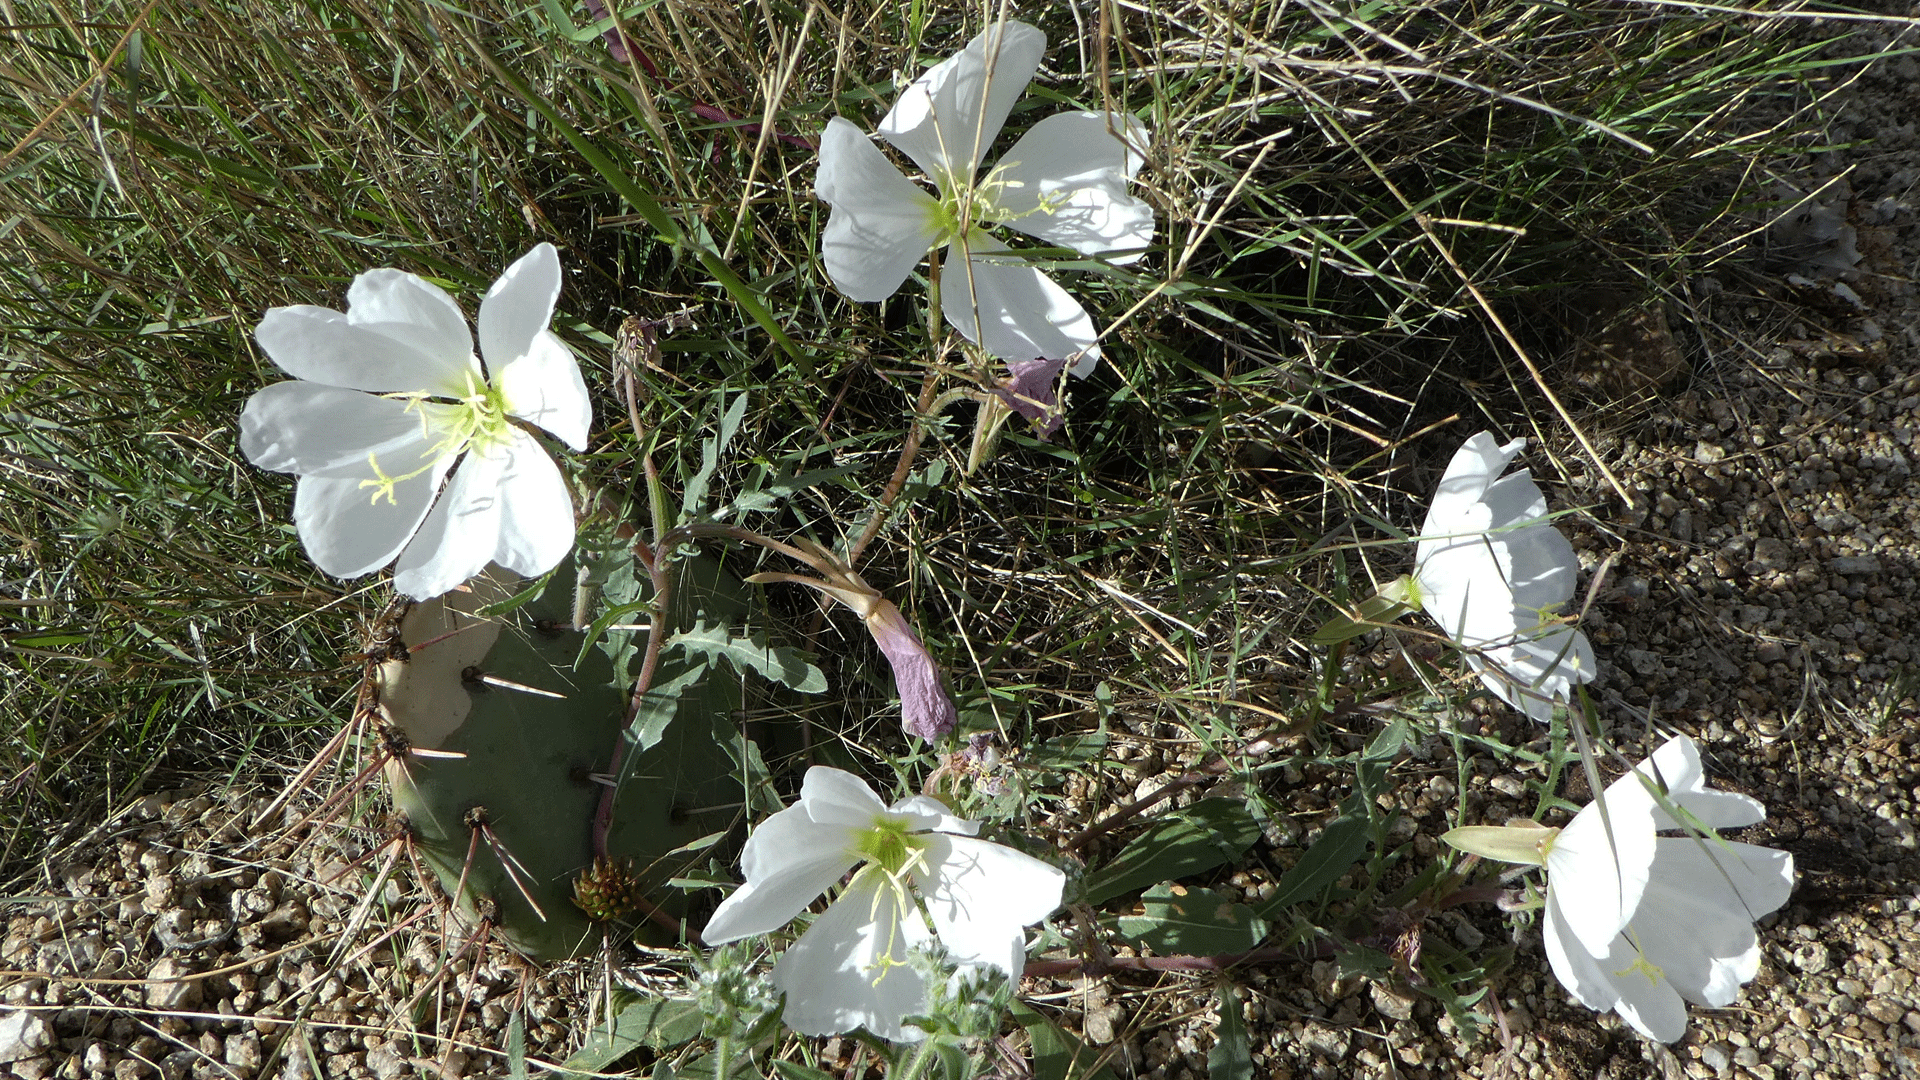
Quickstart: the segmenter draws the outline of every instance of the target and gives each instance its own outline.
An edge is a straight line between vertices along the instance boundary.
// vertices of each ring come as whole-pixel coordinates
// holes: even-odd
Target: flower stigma
[[[1628,966],[1613,973],[1616,977],[1638,972],[1648,978],[1651,983],[1657,986],[1665,980],[1664,971],[1658,966],[1650,962],[1633,937],[1631,925],[1622,931],[1635,951],[1635,959]]]
[[[907,820],[888,814],[876,815],[872,825],[855,833],[854,849],[870,863],[856,874],[854,881],[873,875],[884,879],[885,884],[875,889],[868,922],[889,927],[891,935],[898,935],[902,918],[919,918],[919,911],[909,887],[909,872],[923,863],[925,842],[912,834]],[[905,962],[893,959],[898,939],[890,936],[879,956],[875,958],[873,984],[877,986],[894,967],[905,966]],[[880,907],[889,903],[898,905],[901,918],[882,919]]]

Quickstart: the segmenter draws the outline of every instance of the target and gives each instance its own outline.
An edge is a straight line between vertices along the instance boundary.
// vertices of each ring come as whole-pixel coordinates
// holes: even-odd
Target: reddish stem
[[[623,725],[615,734],[608,771],[609,782],[602,787],[591,824],[591,849],[596,859],[608,858],[607,837],[611,826],[616,795],[631,725],[655,676],[666,633],[670,606],[672,582],[665,566],[668,537],[661,534],[661,522],[655,520],[655,548],[636,540],[631,550],[647,571],[655,592],[642,667],[635,682]],[[646,436],[639,417],[636,375],[630,364],[620,374],[631,428],[638,443],[643,446]],[[658,469],[649,452],[643,450],[641,458],[648,504],[652,508],[658,483]],[[657,348],[652,323],[642,327],[644,347],[650,354]]]
[[[848,549],[846,564],[849,568],[856,568],[861,555],[877,534],[903,489],[925,435],[926,422],[925,415],[932,406],[937,388],[938,370],[930,368],[927,372],[917,404],[915,422],[911,425],[894,471],[882,493],[880,499],[862,533]]]

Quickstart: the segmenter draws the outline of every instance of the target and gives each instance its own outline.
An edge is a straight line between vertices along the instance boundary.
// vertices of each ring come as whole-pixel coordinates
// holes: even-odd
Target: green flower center
[[[1004,161],[997,164],[982,177],[965,182],[950,173],[934,177],[939,196],[930,212],[933,224],[939,233],[935,241],[936,246],[947,242],[964,231],[970,236],[978,231],[1039,213],[1054,214],[1071,199],[1071,192],[1057,191],[1041,196],[1033,209],[1016,212],[1003,205],[1007,191],[1025,186],[1026,182],[1010,179],[1006,173],[1019,162]]]
[[[464,374],[464,392],[454,396],[454,402],[434,401],[429,391],[411,391],[386,394],[381,396],[407,402],[407,411],[419,413],[424,435],[431,441],[419,467],[399,475],[389,474],[373,452],[368,454],[368,463],[374,478],[361,481],[360,489],[372,491],[371,500],[377,503],[383,496],[391,505],[396,503],[394,489],[398,484],[431,470],[436,464],[474,448],[483,450],[504,443],[513,429],[503,390],[469,368]]]
[[[898,882],[919,862],[926,847],[926,842],[909,831],[909,823],[904,819],[888,815],[876,816],[873,824],[855,834],[854,847],[857,853],[880,869],[884,874]]]

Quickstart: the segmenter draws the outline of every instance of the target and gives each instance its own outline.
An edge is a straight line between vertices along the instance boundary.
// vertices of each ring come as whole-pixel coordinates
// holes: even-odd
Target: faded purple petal
[[[967,745],[962,752],[968,760],[976,763],[984,761],[988,754],[992,752],[993,734],[988,732],[978,732],[970,737]]]
[[[1037,358],[1023,361],[1007,361],[1011,377],[993,391],[1012,409],[1029,421],[1039,439],[1046,440],[1064,424],[1064,410],[1060,408],[1057,397],[1058,378],[1067,361]]]
[[[957,710],[944,691],[936,665],[924,646],[893,602],[880,599],[866,621],[875,641],[892,665],[902,704],[904,730],[931,743],[951,732],[957,724]]]

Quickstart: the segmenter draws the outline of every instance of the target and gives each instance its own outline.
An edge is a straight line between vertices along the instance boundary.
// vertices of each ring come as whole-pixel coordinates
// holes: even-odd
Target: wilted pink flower
[[[1066,359],[1037,359],[1007,362],[1011,376],[992,392],[1031,424],[1038,438],[1046,440],[1064,424],[1064,411],[1058,403],[1057,387],[1060,374],[1066,365]]]
[[[937,667],[923,644],[897,607],[890,601],[880,598],[863,618],[878,646],[891,662],[902,703],[902,723],[906,731],[931,743],[951,732],[957,724],[957,710],[943,688]]]
[[[786,573],[761,573],[745,579],[750,583],[789,582],[809,586],[843,603],[859,615],[892,666],[902,705],[902,729],[931,743],[953,731],[957,723],[957,710],[944,690],[937,665],[898,608],[831,553],[804,541],[795,542],[807,561],[824,575],[824,580]]]

